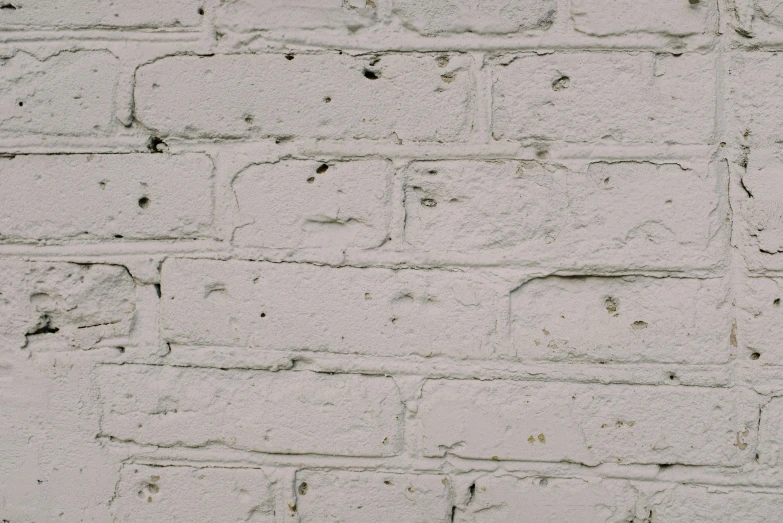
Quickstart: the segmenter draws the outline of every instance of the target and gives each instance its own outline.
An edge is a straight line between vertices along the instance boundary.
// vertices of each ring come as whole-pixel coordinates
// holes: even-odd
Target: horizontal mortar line
[[[155,449],[162,455],[139,454],[126,458],[126,463],[157,466],[186,466],[230,468],[280,468],[313,469],[400,474],[430,473],[443,475],[466,476],[498,472],[514,475],[559,478],[588,477],[610,479],[734,487],[748,487],[782,489],[781,481],[765,481],[752,472],[739,472],[742,467],[724,467],[693,465],[668,465],[664,471],[656,464],[622,464],[607,463],[591,466],[565,461],[548,461],[469,459],[450,455],[432,458],[404,455],[385,457],[357,457],[320,454],[279,454],[248,451],[215,446],[197,448],[189,447],[162,447],[110,440],[110,444],[123,448]],[[449,473],[443,470],[446,464],[451,465]]]
[[[580,266],[572,261],[557,262],[563,258],[562,251],[543,257],[525,257],[520,251],[534,252],[538,246],[531,245],[526,248],[488,254],[477,252],[423,252],[415,249],[399,250],[325,249],[321,251],[290,249],[257,248],[232,246],[230,253],[234,260],[279,263],[299,263],[343,267],[436,270],[443,269],[458,270],[475,268],[524,270],[529,273],[545,275],[603,275],[608,276],[631,275],[648,275],[662,277],[670,275],[703,279],[716,277],[716,272],[722,275],[729,270],[725,260],[718,260],[708,264],[685,266],[662,266],[658,268],[634,267],[626,263],[613,263],[607,260],[582,261]]]
[[[225,251],[226,247],[222,242],[214,240],[195,240],[142,240],[135,242],[122,242],[79,244],[49,245],[14,244],[0,244],[0,257],[30,257],[28,258],[59,256],[101,256],[149,254],[194,253],[200,253],[213,256],[217,253]]]
[[[455,35],[451,37],[426,37],[413,34],[384,33],[361,35],[351,39],[341,38],[324,38],[294,31],[279,36],[263,32],[250,34],[228,33],[227,41],[232,41],[232,49],[262,45],[293,45],[329,49],[338,49],[349,52],[468,52],[475,51],[494,52],[541,51],[584,51],[635,52],[643,51],[677,53],[713,51],[719,40],[715,35],[705,34],[677,38],[686,42],[685,49],[672,44],[671,37],[666,36],[644,35],[646,41],[616,35],[597,37],[558,33],[520,37],[477,36]]]
[[[464,260],[448,260],[443,258],[419,259],[410,255],[416,252],[401,253],[396,251],[389,252],[369,253],[365,257],[343,256],[343,250],[325,250],[320,253],[296,253],[291,256],[291,249],[268,249],[264,253],[256,249],[242,250],[216,240],[149,240],[134,242],[91,243],[75,243],[55,245],[15,244],[0,244],[0,258],[44,259],[49,260],[54,257],[81,259],[88,263],[101,263],[101,256],[163,255],[180,254],[182,258],[221,261],[229,263],[233,261],[280,264],[298,264],[334,268],[412,270],[450,272],[483,271],[518,271],[517,277],[539,278],[553,276],[586,276],[605,277],[644,276],[658,278],[709,279],[725,277],[728,273],[724,268],[714,267],[667,268],[654,269],[592,264],[580,267],[572,265],[552,265],[538,261],[515,260],[495,263],[472,259],[466,254]]]
[[[138,41],[142,42],[159,41],[163,42],[180,41],[198,41],[207,34],[203,28],[163,30],[121,29],[107,29],[102,30],[88,29],[68,29],[62,30],[46,29],[31,31],[22,29],[16,30],[0,29],[0,43],[29,42],[59,42],[66,41],[74,43],[81,41]]]
[[[203,347],[172,344],[170,354],[154,361],[134,361],[132,354],[103,361],[104,364],[153,366],[171,366],[181,368],[214,369],[272,372],[311,372],[341,374],[356,374],[372,376],[416,376],[425,379],[439,379],[535,382],[547,381],[604,384],[688,386],[712,388],[734,387],[731,377],[732,363],[710,365],[663,363],[571,363],[527,363],[504,359],[455,360],[442,355],[430,358],[423,356],[376,356],[364,354],[344,354],[308,351],[283,351],[234,347]]]
[[[704,159],[718,148],[718,144],[672,145],[638,144],[600,144],[548,141],[442,143],[422,142],[398,144],[364,139],[337,141],[315,140],[293,140],[276,145],[273,138],[252,138],[221,141],[165,137],[171,154],[185,152],[239,148],[242,154],[259,157],[287,155],[345,157],[356,159],[378,156],[414,160],[456,159],[475,160],[489,159],[530,160],[549,162],[561,160],[631,159],[658,162],[673,159]],[[0,139],[0,154],[112,154],[149,153],[146,137],[97,139],[93,138],[47,137],[47,143],[42,145],[40,136]],[[536,154],[546,149],[547,158],[538,158]]]

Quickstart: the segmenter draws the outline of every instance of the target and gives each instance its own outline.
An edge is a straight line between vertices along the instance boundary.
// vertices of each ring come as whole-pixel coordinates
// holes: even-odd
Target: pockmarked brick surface
[[[783,502],[783,11],[776,0],[55,0],[0,1],[0,441],[0,522],[522,523],[767,523],[780,521]]]

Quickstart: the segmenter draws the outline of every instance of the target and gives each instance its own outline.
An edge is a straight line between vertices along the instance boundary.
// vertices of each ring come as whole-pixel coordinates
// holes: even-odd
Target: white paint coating
[[[0,522],[133,522],[626,523],[771,522],[780,520],[783,460],[783,348],[783,132],[783,12],[778,0],[282,0],[1,0],[0,5],[0,421]]]

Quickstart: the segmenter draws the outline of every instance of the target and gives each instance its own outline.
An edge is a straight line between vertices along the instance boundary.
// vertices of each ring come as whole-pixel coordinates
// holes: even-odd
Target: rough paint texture
[[[0,442],[0,523],[96,522],[417,523],[770,523],[780,521],[783,504],[783,49],[783,4],[776,0],[4,0],[0,2]]]

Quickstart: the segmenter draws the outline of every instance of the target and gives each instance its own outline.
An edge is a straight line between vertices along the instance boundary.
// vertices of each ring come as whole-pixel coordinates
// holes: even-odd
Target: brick
[[[621,255],[625,265],[664,266],[711,263],[724,254],[715,233],[725,228],[728,210],[720,195],[727,183],[724,176],[699,160],[690,165],[629,161],[588,163],[569,167],[552,162],[496,160],[492,161],[439,161],[414,163],[405,173],[406,242],[421,250],[466,252],[470,253],[498,251],[509,257],[554,258],[560,260],[597,260],[613,262]]]
[[[662,521],[674,523],[750,523],[764,523],[774,520],[783,508],[783,498],[778,494],[754,492],[724,487],[690,486],[683,485],[675,487],[657,498],[650,508],[654,517],[653,521]]]
[[[599,478],[555,478],[502,476],[479,478],[471,487],[472,494],[461,518],[455,518],[456,523],[492,523],[500,521],[539,521],[551,523],[596,523],[633,521],[636,493],[627,481],[604,480]],[[524,519],[518,519],[520,515],[524,515]]]
[[[424,385],[417,415],[421,428],[421,447],[425,456],[442,456],[446,453],[465,458],[538,461],[564,461],[595,465],[602,463],[640,463],[736,466],[753,460],[758,420],[758,405],[754,396],[745,390],[708,388],[608,385],[583,385],[559,383],[529,383],[440,380],[429,381]]]
[[[707,143],[712,141],[716,107],[715,61],[712,55],[690,54],[679,56],[621,52],[557,52],[549,54],[521,54],[496,63],[492,69],[493,86],[492,129],[494,138],[513,140],[528,139],[585,142],[597,140],[626,143]]]
[[[783,349],[778,341],[783,337],[783,307],[781,303],[783,296],[783,280],[776,278],[747,278],[742,281],[738,291],[736,312],[737,316],[736,339],[741,348],[740,357],[757,359],[759,364],[770,365],[783,365]]]
[[[728,70],[728,80],[731,102],[729,113],[733,118],[733,130],[742,142],[756,146],[762,145],[767,146],[783,140],[783,83],[783,56],[774,53],[760,52],[748,52],[732,56]]]
[[[179,344],[257,347],[267,350],[306,350],[391,356],[413,354],[477,358],[492,354],[498,319],[506,314],[507,304],[483,277],[449,272],[366,268],[333,268],[291,263],[228,262],[204,260],[170,260],[164,262],[161,279],[163,298],[163,335],[168,341]],[[448,329],[432,328],[448,324]]]
[[[466,70],[472,60],[467,56],[453,55],[445,66],[439,55],[389,54],[376,57],[353,57],[342,53],[288,55],[292,60],[281,54],[227,55],[210,57],[180,56],[164,58],[142,67],[137,71],[135,94],[137,118],[145,125],[162,133],[196,137],[296,136],[335,139],[396,137],[403,140],[432,140],[453,141],[465,138],[471,124],[470,73]]]
[[[644,362],[704,364],[726,363],[729,359],[733,309],[726,282],[720,279],[649,278],[640,277],[548,277],[529,281],[511,293],[512,342],[518,358],[536,361]]]
[[[124,267],[98,264],[94,265],[65,263],[2,261],[0,265],[0,315],[3,319],[0,329],[0,337],[5,336],[17,340],[22,346],[33,340],[43,340],[72,348],[88,348],[102,338],[112,338],[129,334],[135,308],[135,288],[132,278]]]
[[[270,480],[263,471],[255,469],[182,466],[148,466],[128,463],[122,469],[116,497],[113,502],[114,521],[125,522],[143,522],[164,520],[171,522],[217,521],[245,521],[263,523],[274,523],[274,497]]]
[[[775,469],[783,459],[783,455],[780,454],[783,449],[783,399],[777,397],[773,397],[764,405],[761,411],[761,421],[759,429],[759,439],[757,455],[757,461],[763,466]]]
[[[407,474],[330,471],[313,471],[297,471],[296,480],[297,499],[296,507],[300,523],[334,521],[357,523],[369,521],[403,521],[413,523],[450,523],[452,506],[448,479],[444,476],[431,474]]]
[[[233,189],[244,225],[235,230],[234,241],[237,245],[280,248],[315,247],[353,247],[365,249],[379,246],[388,239],[391,214],[391,182],[394,172],[391,162],[379,160],[323,162],[291,160],[272,164],[263,164],[250,167],[238,174],[233,183]]]
[[[23,52],[18,52],[9,58],[0,59],[0,85],[5,92],[0,119],[0,131],[23,133],[39,133],[51,135],[81,135],[106,134],[114,117],[113,98],[119,70],[118,61],[109,51],[85,51],[73,52],[65,51],[42,60]]]
[[[235,0],[222,4],[218,7],[216,24],[220,29],[240,32],[269,31],[291,29],[321,29],[345,29],[352,32],[373,24],[375,16],[375,8],[373,4],[362,0]]]
[[[676,0],[645,0],[633,2],[626,0],[617,1],[611,0],[572,0],[571,5],[571,16],[576,30],[588,34],[597,36],[620,35],[636,33],[662,34],[669,36],[686,36],[706,33],[717,29],[717,4],[706,2],[693,3]]]
[[[761,253],[764,258],[783,252],[783,190],[780,185],[783,181],[783,155],[778,148],[753,148],[748,155],[746,168],[739,173],[743,190],[737,193],[733,207],[736,205],[738,222],[746,226],[740,229],[752,256]]]
[[[248,451],[287,454],[319,454],[353,456],[391,456],[401,451],[402,406],[397,388],[391,378],[356,375],[333,375],[305,372],[272,373],[241,370],[224,370],[138,365],[104,365],[96,372],[103,413],[101,431],[103,435],[153,445],[199,447],[214,443]]]
[[[206,156],[194,154],[175,155],[117,154],[80,155],[29,155],[0,158],[0,240],[72,239],[76,240],[186,238],[209,235],[213,212],[212,183],[212,163]]]
[[[493,0],[481,2],[466,0],[431,0],[427,2],[420,2],[416,0],[394,0],[394,12],[407,27],[426,35],[436,35],[440,33],[462,33],[469,32],[483,34],[492,34],[513,33],[521,31],[537,29],[548,29],[553,22],[556,10],[556,2],[552,0],[523,0],[519,1],[505,0]]]
[[[16,0],[4,5],[12,5],[14,9],[4,7],[0,13],[0,27],[6,27],[30,29],[37,28],[122,28],[191,27],[200,25],[203,17],[198,11],[203,5],[203,0],[169,0],[162,2],[155,0],[135,0],[133,4],[103,0],[81,0],[75,5],[71,0]]]

